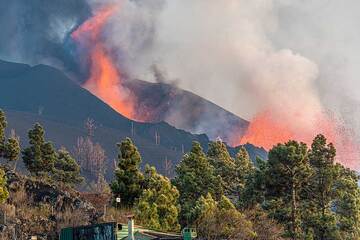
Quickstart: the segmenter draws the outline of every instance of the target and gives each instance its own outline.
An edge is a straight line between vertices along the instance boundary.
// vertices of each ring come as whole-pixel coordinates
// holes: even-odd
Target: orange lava
[[[88,40],[95,42],[99,42],[100,40],[100,34],[104,26],[107,22],[110,17],[115,13],[119,6],[115,5],[110,5],[106,7],[105,7],[100,10],[90,19],[79,26],[77,30],[72,33],[72,38],[80,42],[84,39],[84,35],[86,35],[86,38],[91,38]]]
[[[310,129],[302,126],[295,126],[295,124],[288,123],[280,118],[275,118],[269,111],[265,111],[255,116],[255,117],[251,122],[244,136],[237,140],[237,145],[242,144],[250,143],[256,146],[262,147],[267,150],[269,150],[278,143],[284,143],[290,140],[302,141],[310,146],[316,134],[321,134],[325,135],[329,142],[333,142],[337,150],[337,160],[346,166],[355,169],[359,169],[360,165],[359,145],[355,143],[354,139],[351,135],[351,131],[345,128],[343,123],[336,119],[325,114],[319,114],[318,119],[311,123],[312,127]]]
[[[263,147],[267,150],[271,149],[276,143],[286,142],[288,140],[294,138],[294,133],[281,123],[277,121],[267,112],[263,112],[256,116],[251,122],[245,134],[240,140],[240,144],[250,143],[254,145]]]
[[[74,32],[72,34],[73,39],[79,44],[86,47],[90,52],[90,76],[83,86],[86,89],[98,97],[119,113],[128,118],[133,119],[135,118],[135,114],[134,107],[136,100],[135,96],[129,92],[126,88],[123,87],[122,82],[121,75],[117,66],[113,62],[112,58],[107,52],[107,50],[101,38],[102,31],[109,18],[115,13],[118,8],[118,5],[110,5],[97,12],[94,16],[84,23]]]

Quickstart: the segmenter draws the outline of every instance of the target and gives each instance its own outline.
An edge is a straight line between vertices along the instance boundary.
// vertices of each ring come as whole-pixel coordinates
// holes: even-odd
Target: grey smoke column
[[[1,31],[0,38],[0,58],[11,61],[22,62],[33,65],[40,63],[50,64],[62,68],[67,68],[76,72],[77,59],[73,54],[73,47],[69,38],[69,34],[75,26],[85,19],[90,15],[91,10],[88,4],[85,0],[53,0],[49,1],[35,0],[28,1],[18,0],[0,0],[0,27]]]

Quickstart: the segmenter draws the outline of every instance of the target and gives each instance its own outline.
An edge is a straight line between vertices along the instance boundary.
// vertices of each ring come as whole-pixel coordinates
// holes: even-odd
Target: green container
[[[113,223],[94,224],[94,225],[76,227],[74,228],[66,228],[61,230],[60,236],[60,240],[116,240],[116,223],[111,222]]]
[[[60,238],[60,240],[73,240],[73,228],[64,228],[66,229],[61,229]]]
[[[197,237],[197,233],[195,229],[191,228],[184,228],[182,231],[182,236],[184,240],[191,240],[196,238]]]

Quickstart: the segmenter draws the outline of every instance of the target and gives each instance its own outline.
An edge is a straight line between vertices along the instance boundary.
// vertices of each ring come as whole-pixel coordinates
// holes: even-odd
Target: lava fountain
[[[326,113],[319,114],[315,120],[309,124],[313,126],[310,129],[306,127],[299,125],[295,127],[296,117],[294,117],[293,124],[283,120],[274,116],[271,111],[264,111],[257,114],[252,120],[244,136],[238,138],[237,143],[242,144],[250,143],[262,147],[267,150],[270,150],[276,143],[284,143],[290,140],[294,140],[301,141],[311,146],[312,141],[316,134],[323,134],[328,140],[328,142],[333,142],[337,150],[337,160],[346,166],[355,169],[359,169],[359,161],[360,157],[359,152],[360,148],[356,143],[350,129],[346,128],[343,122],[330,114]]]
[[[114,15],[119,8],[119,5],[109,5],[96,12],[93,17],[88,20],[81,25],[73,32],[71,36],[79,45],[79,47],[85,48],[89,53],[89,58],[87,61],[90,67],[90,77],[83,85],[83,87],[98,97],[119,113],[130,119],[136,119],[135,108],[136,98],[128,89],[124,87],[119,69],[115,64],[104,43],[102,37],[102,31],[109,18]]]

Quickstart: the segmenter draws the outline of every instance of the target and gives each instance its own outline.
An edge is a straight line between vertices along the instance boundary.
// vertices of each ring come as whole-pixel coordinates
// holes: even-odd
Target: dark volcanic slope
[[[34,122],[42,122],[46,128],[49,139],[60,145],[66,146],[71,151],[77,137],[85,135],[83,127],[84,121],[88,118],[94,119],[98,127],[95,134],[95,140],[105,148],[109,159],[109,164],[113,167],[112,161],[116,156],[115,144],[125,137],[130,136],[135,140],[144,159],[144,163],[151,163],[160,169],[165,158],[171,159],[176,164],[181,158],[183,149],[188,152],[193,141],[199,141],[206,150],[209,140],[206,135],[197,135],[175,128],[164,122],[154,123],[142,123],[134,122],[122,116],[96,97],[65,76],[62,72],[48,66],[42,65],[31,67],[27,65],[11,63],[0,61],[0,108],[5,109],[8,114],[10,127],[15,129],[21,136],[22,142],[26,144],[26,132]],[[258,148],[249,148],[251,156],[266,156],[266,152]],[[160,144],[155,144],[155,134],[160,135]],[[154,89],[153,95],[158,94]],[[134,130],[132,134],[132,125]]]
[[[86,119],[90,117],[99,125],[123,131],[131,134],[132,121],[122,116],[96,97],[65,76],[63,73],[51,67],[43,65],[39,65],[34,67],[29,67],[25,65],[12,64],[4,62],[0,62],[0,79],[1,83],[0,94],[0,107],[7,109],[36,114],[40,115],[48,119],[74,126],[81,127]],[[191,145],[192,140],[197,140],[206,145],[208,138],[204,135],[194,135],[184,131],[176,129],[168,124],[163,122],[152,124],[134,122],[134,127],[137,134],[149,140],[154,138],[156,131],[161,137],[161,144],[169,148],[176,148],[180,149],[183,144],[188,149]]]
[[[140,114],[146,113],[146,120],[150,122],[156,122],[165,121],[174,126],[194,133],[205,133],[212,139],[219,137],[225,141],[231,143],[236,132],[236,137],[242,136],[249,123],[245,120],[229,112],[215,104],[192,93],[164,83],[151,83],[138,80],[131,80],[126,83],[127,87],[138,96],[139,107],[138,108]]]

